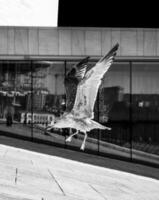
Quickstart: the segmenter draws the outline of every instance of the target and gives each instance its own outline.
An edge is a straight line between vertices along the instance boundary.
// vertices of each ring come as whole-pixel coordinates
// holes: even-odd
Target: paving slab
[[[30,142],[26,142],[14,139],[14,145],[11,146],[9,142],[5,144],[0,144],[0,200],[51,200],[55,199],[60,200],[123,200],[159,200],[159,179],[150,177],[143,176],[107,167],[90,164],[81,161],[83,155],[83,161],[87,158],[94,160],[98,159],[98,162],[103,162],[104,158],[91,155],[80,154],[79,152],[74,152],[69,150],[35,144]],[[63,156],[51,155],[47,154],[45,149],[45,153],[35,151],[36,148],[48,148],[48,151],[59,151]],[[130,163],[123,162],[116,160],[116,165],[124,165],[128,167],[133,167],[137,169],[137,165],[130,165]],[[81,157],[79,161],[70,159],[68,157],[64,158],[65,153],[68,153],[73,156]],[[144,170],[148,169],[158,173],[159,169],[148,168],[141,165],[139,166]],[[28,150],[24,147],[28,145],[34,147],[34,150]],[[23,148],[18,145],[19,141],[23,144]],[[104,159],[107,161],[114,163],[110,159]],[[4,138],[0,137],[1,141],[6,139]]]

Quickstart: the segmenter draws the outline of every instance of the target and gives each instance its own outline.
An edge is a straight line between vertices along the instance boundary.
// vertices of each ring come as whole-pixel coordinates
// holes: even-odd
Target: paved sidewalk
[[[159,200],[159,169],[144,166],[125,162],[91,155],[64,149],[62,149],[15,139],[7,138],[0,136],[0,200],[51,200],[55,199],[60,200],[118,200]],[[150,173],[154,178],[147,177],[125,172],[122,170],[126,167],[133,171],[145,171],[146,174]],[[88,159],[93,164],[84,163]],[[96,165],[102,163],[103,167],[98,166]],[[118,165],[120,170],[116,170]]]

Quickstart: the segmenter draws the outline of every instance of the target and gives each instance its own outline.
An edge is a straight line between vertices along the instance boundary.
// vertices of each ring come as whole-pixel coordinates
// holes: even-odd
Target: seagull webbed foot
[[[49,126],[45,129],[48,131],[49,131],[54,127],[50,126]]]
[[[85,147],[85,144],[83,142],[80,148],[80,150],[84,151]]]
[[[107,126],[107,130],[112,130],[112,128],[108,127]]]
[[[85,132],[84,131],[85,137],[84,135],[84,140],[83,141],[80,149],[84,151],[86,142],[87,137],[87,133]]]
[[[72,141],[72,137],[78,134],[78,129],[74,134],[70,135],[65,141],[67,142],[71,142]]]
[[[67,142],[71,142],[72,140],[72,136],[69,136],[68,139],[67,137],[65,141]]]

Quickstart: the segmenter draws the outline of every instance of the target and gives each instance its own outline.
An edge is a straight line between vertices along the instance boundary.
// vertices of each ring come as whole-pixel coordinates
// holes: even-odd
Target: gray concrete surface
[[[88,200],[120,200],[159,200],[159,169],[149,167],[111,159],[91,155],[64,149],[62,149],[15,139],[7,138],[0,136],[0,200],[50,200],[54,199],[61,200]],[[132,173],[124,172],[124,168],[133,168],[134,173],[138,171],[145,171],[146,176],[137,175]],[[92,164],[88,164],[87,158],[91,160]],[[102,162],[104,166],[97,166]],[[148,177],[148,174],[153,176],[153,178]],[[119,168],[117,171],[117,165]]]

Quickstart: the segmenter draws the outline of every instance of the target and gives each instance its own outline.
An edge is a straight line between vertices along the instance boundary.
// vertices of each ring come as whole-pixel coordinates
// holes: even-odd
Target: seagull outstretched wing
[[[89,118],[93,119],[94,117],[94,113],[93,111],[95,102],[100,84],[104,75],[107,71],[113,62],[117,50],[119,46],[119,44],[116,44],[108,53],[97,62],[95,66],[88,71],[86,73],[84,77],[78,85],[76,95],[74,106],[72,111],[77,118]]]
[[[72,110],[75,100],[76,96],[77,86],[82,79],[84,78],[86,71],[87,65],[89,58],[90,57],[85,57],[87,58],[82,59],[79,63],[73,66],[69,72],[68,72],[64,81],[65,82],[66,96],[66,112],[68,112]]]

